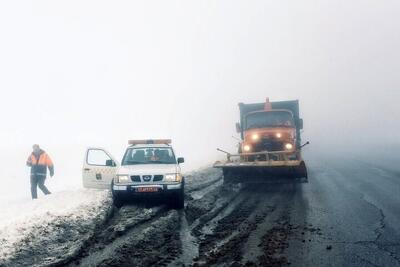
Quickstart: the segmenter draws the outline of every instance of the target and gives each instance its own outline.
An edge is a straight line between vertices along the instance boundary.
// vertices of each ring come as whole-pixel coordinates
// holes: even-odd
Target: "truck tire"
[[[302,161],[297,169],[297,174],[298,178],[304,178],[307,182],[308,180],[308,175],[307,168],[304,161]]]
[[[173,200],[172,198],[172,203],[171,203],[173,208],[179,210],[183,209],[184,207],[184,184],[182,184],[182,188],[180,189],[178,193],[175,194]]]

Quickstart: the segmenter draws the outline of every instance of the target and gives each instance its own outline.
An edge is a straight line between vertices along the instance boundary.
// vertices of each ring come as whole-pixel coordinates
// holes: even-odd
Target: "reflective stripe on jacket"
[[[53,163],[51,159],[45,151],[41,150],[39,154],[32,153],[28,158],[27,163],[27,165],[31,167],[31,175],[34,176],[38,175],[41,176],[46,176],[47,172],[47,168],[49,169],[51,177],[52,176],[54,175],[54,167]]]

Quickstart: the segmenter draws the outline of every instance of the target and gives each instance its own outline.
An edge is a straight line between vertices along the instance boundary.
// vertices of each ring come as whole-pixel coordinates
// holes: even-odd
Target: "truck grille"
[[[255,145],[255,150],[257,150],[253,152],[268,151],[284,151],[284,143],[280,141],[277,140],[264,138],[259,143]]]
[[[153,181],[159,181],[163,180],[163,175],[154,175]]]
[[[155,176],[149,175],[143,175],[141,180],[141,176],[139,175],[132,175],[131,178],[132,181],[135,182],[143,182],[141,181],[147,182],[154,181],[154,182],[158,181],[162,181],[163,179],[163,175],[153,175]]]
[[[132,177],[131,175],[131,180],[134,182],[141,182],[140,176],[138,175],[133,175]]]

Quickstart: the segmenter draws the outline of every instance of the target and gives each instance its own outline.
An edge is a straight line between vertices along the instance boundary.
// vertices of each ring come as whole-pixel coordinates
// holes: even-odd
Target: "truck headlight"
[[[293,149],[293,145],[291,143],[287,143],[285,146],[286,149],[289,150]]]
[[[251,146],[249,145],[245,145],[244,144],[243,149],[245,152],[249,152],[251,150]]]
[[[165,181],[170,182],[179,182],[183,179],[182,178],[181,174],[177,173],[173,173],[175,174],[166,174],[164,178]]]
[[[124,183],[129,182],[129,176],[127,175],[117,175],[117,180],[116,178],[117,183]]]
[[[252,140],[255,141],[259,140],[260,136],[259,138],[259,134],[253,134],[251,137]]]

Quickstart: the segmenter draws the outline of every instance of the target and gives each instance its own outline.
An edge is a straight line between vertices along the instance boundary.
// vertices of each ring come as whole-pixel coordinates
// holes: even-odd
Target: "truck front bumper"
[[[222,169],[231,168],[264,168],[287,167],[298,167],[303,162],[300,149],[295,151],[267,151],[247,153],[233,154],[227,154],[227,160],[223,162],[217,161],[214,165],[215,168],[224,168]]]
[[[140,197],[141,196],[164,196],[179,193],[183,187],[182,182],[177,184],[170,184],[148,185],[123,185],[113,184],[112,190],[114,195],[123,196],[127,197],[132,196]]]

